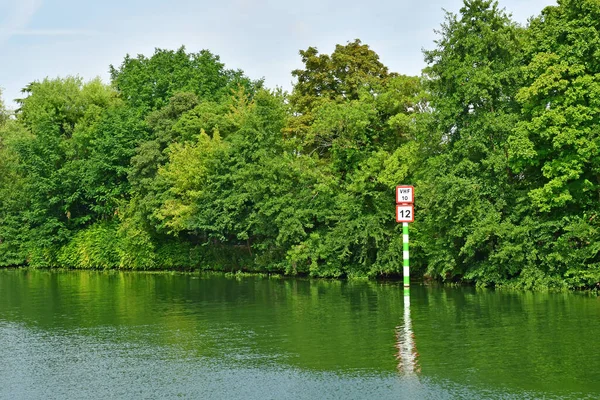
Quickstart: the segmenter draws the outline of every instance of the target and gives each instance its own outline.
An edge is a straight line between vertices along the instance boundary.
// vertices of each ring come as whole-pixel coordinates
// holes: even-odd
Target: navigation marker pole
[[[408,222],[403,222],[403,277],[404,295],[407,296],[409,295],[410,287],[410,281],[409,258],[409,235]]]
[[[414,186],[401,185],[396,187],[396,219],[397,223],[402,223],[403,247],[403,275],[404,309],[404,324],[398,329],[399,368],[404,374],[408,376],[412,375],[418,371],[417,360],[417,355],[414,341],[410,313],[410,279],[409,256],[409,223],[414,222]]]
[[[404,295],[409,297],[410,282],[409,259],[409,233],[408,224],[414,221],[414,187],[412,186],[401,185],[396,187],[396,222],[403,224],[403,279]]]

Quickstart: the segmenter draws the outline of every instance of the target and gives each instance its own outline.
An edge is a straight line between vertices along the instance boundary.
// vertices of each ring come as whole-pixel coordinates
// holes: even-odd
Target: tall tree
[[[600,281],[600,227],[597,216],[600,211],[600,37],[600,2],[593,0],[558,0],[558,6],[547,7],[540,16],[531,21],[524,70],[526,83],[517,96],[522,108],[523,120],[516,127],[510,139],[511,166],[528,185],[528,198],[533,204],[532,215],[540,222],[540,227],[551,240],[544,242],[540,249],[540,264],[546,265],[546,270],[562,279],[566,277],[570,284],[577,286],[590,286]]]
[[[509,15],[498,7],[498,2],[489,0],[466,0],[458,15],[447,13],[436,48],[425,52],[427,86],[431,93],[431,106],[433,110],[432,127],[439,135],[434,139],[441,145],[442,153],[430,159],[422,169],[419,191],[425,194],[419,203],[419,220],[420,244],[428,262],[428,273],[444,277],[464,276],[485,281],[498,282],[517,274],[519,265],[499,256],[505,239],[509,238],[517,220],[515,210],[518,186],[508,163],[507,138],[519,118],[519,108],[515,97],[521,81],[520,66],[523,30],[511,20]]]

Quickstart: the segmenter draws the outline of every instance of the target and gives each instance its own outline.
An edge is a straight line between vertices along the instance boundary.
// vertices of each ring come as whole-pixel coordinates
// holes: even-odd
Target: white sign
[[[413,204],[414,202],[414,187],[412,186],[397,186],[396,189],[396,203],[409,204]]]
[[[406,204],[400,204],[396,205],[396,221],[399,223],[405,223],[414,222],[414,207],[411,203],[410,205]]]

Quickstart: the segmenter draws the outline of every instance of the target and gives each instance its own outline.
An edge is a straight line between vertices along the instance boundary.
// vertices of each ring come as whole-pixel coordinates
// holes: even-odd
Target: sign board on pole
[[[414,222],[414,206],[411,204],[400,204],[396,205],[396,221],[399,223],[405,223]]]
[[[412,186],[397,186],[396,189],[396,203],[413,204],[414,202],[414,187]]]

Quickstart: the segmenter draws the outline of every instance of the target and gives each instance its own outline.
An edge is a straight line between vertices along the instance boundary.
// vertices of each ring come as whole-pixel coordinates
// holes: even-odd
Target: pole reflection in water
[[[397,356],[398,362],[398,370],[403,374],[407,376],[414,375],[420,372],[420,367],[418,364],[418,354],[416,348],[414,335],[412,327],[410,312],[410,297],[407,289],[405,290],[404,297],[404,315],[403,324],[397,328],[397,342],[396,346],[398,350]]]

